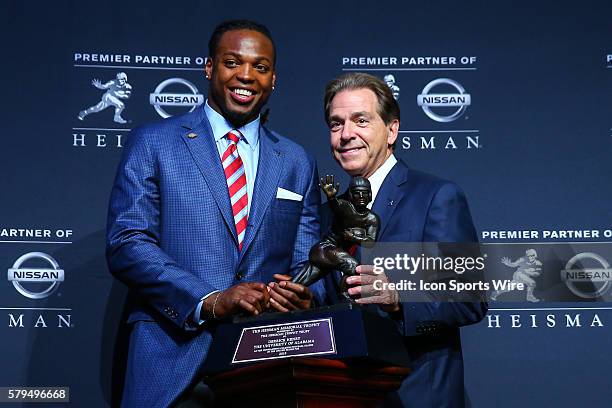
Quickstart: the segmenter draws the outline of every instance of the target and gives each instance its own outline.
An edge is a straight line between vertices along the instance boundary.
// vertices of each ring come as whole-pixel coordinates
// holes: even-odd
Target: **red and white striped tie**
[[[230,143],[222,157],[222,162],[227,182],[232,209],[238,240],[239,248],[241,251],[246,229],[248,214],[248,199],[246,177],[244,166],[238,152],[237,145],[240,139],[238,131],[231,131],[226,135]]]

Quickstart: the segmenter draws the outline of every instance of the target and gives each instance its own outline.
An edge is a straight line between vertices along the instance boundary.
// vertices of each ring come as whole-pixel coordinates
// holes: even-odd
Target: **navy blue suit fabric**
[[[412,359],[412,372],[404,381],[398,391],[391,394],[386,398],[384,406],[388,408],[403,407],[464,407],[463,363],[459,327],[479,322],[486,315],[487,307],[486,303],[404,302],[400,313],[390,316],[379,309],[379,313],[395,319],[398,327],[404,337],[404,343]],[[371,209],[382,218],[378,238],[378,242],[477,242],[477,236],[464,193],[456,184],[410,168],[399,159],[382,184]],[[416,332],[419,324],[430,321],[436,321],[445,329],[434,335],[423,335]],[[342,300],[335,295],[338,287],[338,276],[328,276],[325,280],[328,298],[334,303]],[[324,210],[321,218],[324,228],[329,224],[330,213]]]
[[[213,321],[194,330],[193,313],[200,299],[214,290],[223,290],[244,281],[270,282],[274,273],[296,273],[307,259],[309,250],[319,237],[318,209],[320,198],[315,161],[302,147],[264,127],[260,127],[260,158],[243,249],[239,252],[228,191],[217,148],[204,109],[200,107],[191,113],[134,129],[129,136],[118,170],[110,201],[107,231],[107,260],[112,274],[128,286],[131,307],[128,322],[131,326],[129,350],[122,405],[132,407],[164,407],[176,402],[182,392],[197,380],[212,339]],[[280,199],[276,196],[279,186],[303,196],[303,201]],[[320,299],[323,291],[322,283],[311,288]]]

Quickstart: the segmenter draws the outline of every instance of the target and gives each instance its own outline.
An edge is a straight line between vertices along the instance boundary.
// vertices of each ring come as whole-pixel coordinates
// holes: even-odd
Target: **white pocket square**
[[[276,198],[279,199],[284,199],[296,201],[302,201],[303,197],[303,196],[294,192],[278,187],[277,192]]]

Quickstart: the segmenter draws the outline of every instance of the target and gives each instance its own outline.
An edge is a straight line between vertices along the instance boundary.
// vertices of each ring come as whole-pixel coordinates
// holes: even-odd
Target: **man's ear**
[[[390,146],[394,144],[397,138],[399,130],[400,123],[399,120],[395,119],[388,125],[388,135],[387,144]]]
[[[212,76],[213,64],[213,62],[211,58],[209,56],[206,61],[205,68],[205,72],[206,78],[210,80]]]

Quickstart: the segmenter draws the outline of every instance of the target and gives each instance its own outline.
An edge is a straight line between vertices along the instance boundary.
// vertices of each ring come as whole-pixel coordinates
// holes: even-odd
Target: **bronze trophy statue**
[[[356,274],[357,261],[353,256],[355,250],[362,245],[373,245],[376,240],[380,225],[380,218],[366,207],[372,199],[371,187],[368,180],[362,177],[352,178],[347,193],[337,197],[339,186],[331,175],[320,179],[320,186],[328,198],[328,203],[333,215],[330,229],[319,242],[310,249],[308,261],[293,279],[297,284],[310,285],[336,269],[344,275],[339,289],[346,302],[286,313],[265,313],[259,316],[223,324],[218,327],[205,366],[205,371],[208,375],[235,369],[235,374],[223,373],[211,382],[219,395],[224,394],[227,399],[237,398],[235,385],[242,366],[270,360],[276,361],[260,369],[264,378],[277,366],[285,370],[286,364],[295,367],[305,361],[313,360],[325,362],[331,359],[349,362],[358,361],[356,365],[348,363],[343,367],[352,379],[356,370],[365,369],[375,376],[382,364],[396,368],[409,366],[410,358],[395,322],[367,308],[362,307],[352,300],[347,292],[346,277]],[[328,374],[309,377],[307,389],[312,390],[313,379],[319,388],[329,383]],[[356,391],[343,385],[342,389],[347,389],[350,401],[354,401]],[[332,393],[345,405],[345,396],[338,395],[338,387],[334,386]],[[248,367],[244,373],[251,377],[253,367]],[[274,403],[278,402],[278,393],[273,392]],[[408,371],[402,371],[398,378],[403,379]],[[380,400],[390,389],[386,388],[380,395]],[[279,359],[285,359],[285,365],[278,365]],[[291,368],[292,372],[300,373],[299,368]],[[308,373],[312,372],[314,366],[309,366]],[[281,400],[284,407],[289,401]],[[292,381],[293,386],[301,381]],[[245,406],[241,403],[230,406]],[[374,406],[369,403],[361,406]]]
[[[372,199],[370,182],[365,177],[353,177],[350,183],[346,198],[338,197],[339,183],[334,183],[334,177],[328,175],[320,180],[320,186],[328,198],[328,204],[334,216],[331,227],[323,239],[313,246],[309,253],[309,260],[293,279],[294,282],[307,286],[315,282],[334,270],[340,271],[343,276],[341,288],[344,296],[350,299],[346,290],[345,280],[348,276],[355,275],[355,268],[359,264],[353,256],[358,246],[372,244],[376,241],[380,223],[380,218],[366,207]]]

